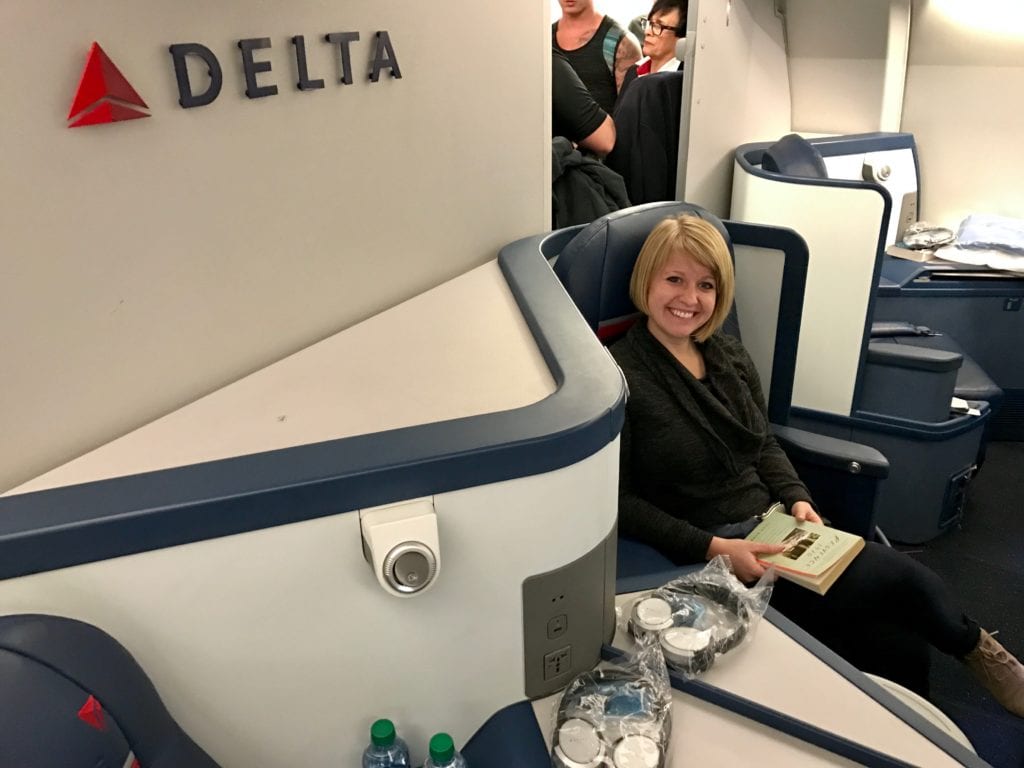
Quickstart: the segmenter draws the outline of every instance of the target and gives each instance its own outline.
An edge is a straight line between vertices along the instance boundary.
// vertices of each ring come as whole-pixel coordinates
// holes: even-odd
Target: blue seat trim
[[[0,498],[0,579],[12,577],[353,511],[366,507],[557,470],[591,456],[617,437],[623,424],[625,389],[620,374],[575,309],[550,268],[535,237],[506,246],[498,256],[499,265],[556,383],[557,391],[540,402],[512,410],[358,436],[222,460]]]
[[[844,188],[872,189],[883,197],[885,208],[882,220],[888,223],[892,208],[891,196],[886,188],[874,182],[858,180],[823,178],[785,175],[765,170],[761,166],[764,154],[775,142],[758,142],[741,145],[735,150],[734,157],[744,172],[757,177],[771,179],[778,182]],[[917,167],[917,153],[913,135],[906,133],[883,134],[877,133],[809,140],[810,144],[824,157],[847,155],[888,150],[912,149]],[[884,234],[878,250],[884,249]]]
[[[774,424],[785,424],[789,417],[798,347],[794,340],[799,339],[809,257],[806,241],[790,228],[751,224],[728,220],[723,222],[734,245],[743,245],[782,251],[786,255],[780,290],[779,314],[777,321],[771,380],[768,384],[768,420]]]
[[[867,430],[882,434],[889,434],[925,442],[934,441],[944,441],[968,432],[976,428],[980,421],[986,421],[990,417],[991,411],[987,402],[979,401],[972,404],[982,412],[980,417],[964,415],[953,416],[945,422],[934,423],[905,419],[886,414],[880,414],[859,410],[855,415],[847,417],[800,407],[792,407],[791,414],[796,419],[803,419],[842,426],[851,429]]]
[[[828,157],[905,149],[914,149],[916,158],[916,143],[912,133],[904,132],[870,132],[859,134],[851,134],[808,139],[810,143],[816,148],[823,157]],[[742,145],[736,149],[736,158],[755,150],[764,150],[775,142],[755,142]],[[760,162],[759,154],[756,162]]]

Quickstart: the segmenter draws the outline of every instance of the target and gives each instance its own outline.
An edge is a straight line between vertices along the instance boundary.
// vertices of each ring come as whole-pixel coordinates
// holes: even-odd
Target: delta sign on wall
[[[147,104],[99,44],[92,42],[68,116],[68,127],[81,127],[151,117]],[[178,90],[178,104],[185,109],[205,106],[214,102],[221,93],[224,78],[220,60],[211,48],[198,43],[181,43],[168,46]],[[271,38],[244,38],[237,42],[245,83],[245,95],[251,99],[277,95],[279,86],[273,80],[273,65],[264,52],[273,47]],[[367,72],[369,82],[377,83],[385,69],[395,78],[403,77],[388,31],[379,31],[374,34]],[[360,42],[360,34],[354,31],[327,33],[322,42],[336,48],[338,57],[337,82],[345,86],[353,83],[353,44]],[[311,92],[326,88],[326,79],[310,73],[307,60],[305,37],[299,34],[290,38],[298,80],[295,87],[300,91]],[[196,82],[189,76],[189,59],[205,64],[208,76],[201,82]]]

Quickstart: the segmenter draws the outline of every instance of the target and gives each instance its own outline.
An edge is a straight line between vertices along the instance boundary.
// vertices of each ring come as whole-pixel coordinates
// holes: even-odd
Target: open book
[[[746,538],[751,541],[787,545],[782,553],[758,556],[758,562],[767,567],[775,567],[780,577],[794,582],[823,595],[864,547],[863,537],[811,522],[800,521],[783,511],[782,504],[776,504],[765,516],[763,520]]]

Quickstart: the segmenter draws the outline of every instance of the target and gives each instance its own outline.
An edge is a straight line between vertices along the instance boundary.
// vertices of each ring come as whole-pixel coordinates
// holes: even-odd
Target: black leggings
[[[928,692],[929,646],[960,659],[975,647],[980,637],[979,625],[966,616],[948,588],[938,575],[909,556],[874,542],[869,542],[824,596],[782,579],[776,582],[770,605],[863,671],[878,674],[926,696]]]

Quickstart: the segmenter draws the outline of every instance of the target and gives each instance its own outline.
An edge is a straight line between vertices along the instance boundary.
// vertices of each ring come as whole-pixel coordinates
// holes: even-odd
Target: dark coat
[[[552,140],[552,227],[556,229],[590,222],[606,214],[630,206],[622,178],[595,158],[582,154],[565,138],[557,137]]]
[[[625,181],[627,193],[634,204],[676,199],[676,185],[683,72],[677,71],[656,73],[639,78],[623,89],[613,116],[616,129],[616,140],[614,148],[605,161],[608,166],[620,174]]]

